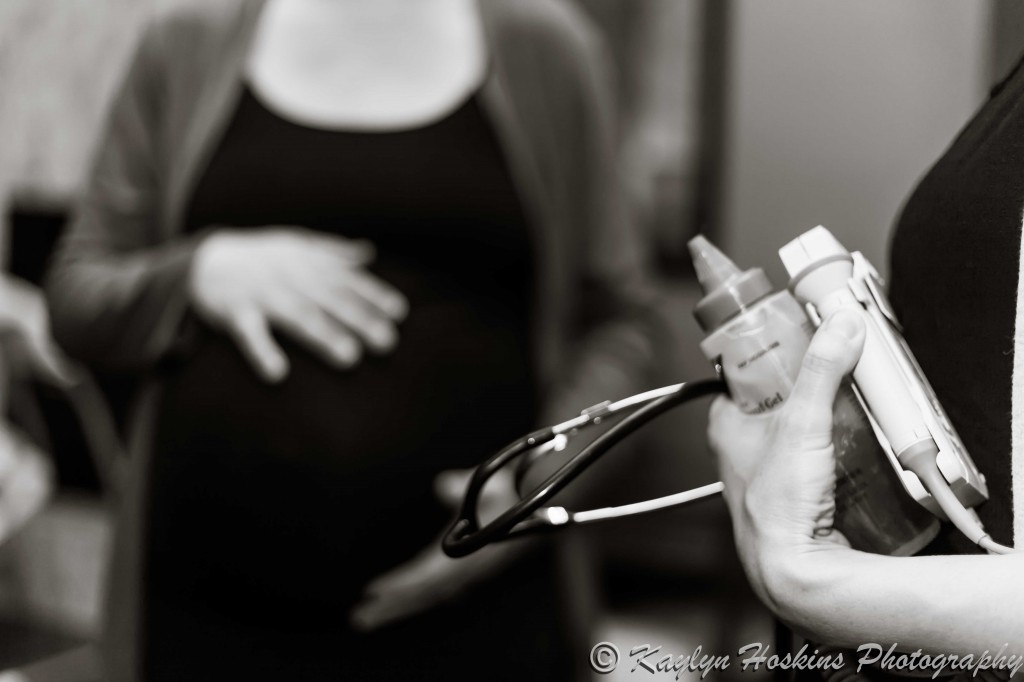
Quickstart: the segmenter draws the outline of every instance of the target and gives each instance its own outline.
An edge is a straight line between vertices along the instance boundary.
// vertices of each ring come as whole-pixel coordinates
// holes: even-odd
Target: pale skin
[[[247,83],[265,106],[294,123],[325,129],[383,133],[427,125],[456,109],[482,82],[486,68],[486,50],[474,0],[268,0],[260,18],[246,70]],[[367,352],[386,355],[400,344],[400,323],[410,312],[407,297],[367,269],[375,257],[373,244],[309,231],[302,226],[267,225],[263,230],[237,231],[215,227],[197,249],[190,273],[189,290],[192,306],[207,323],[231,337],[258,376],[271,383],[287,379],[289,361],[271,331],[282,333],[304,344],[326,363],[325,371],[346,371],[356,366]],[[350,617],[353,627],[370,631],[432,607],[487,577],[508,558],[509,547],[491,547],[458,561],[445,557],[436,541],[412,560],[373,580]],[[465,487],[466,475],[448,471],[437,478],[438,498],[452,505]],[[509,503],[513,492],[510,480],[500,479],[481,499],[482,515]]]
[[[998,556],[979,555],[892,558],[855,551],[833,526],[835,481],[831,406],[842,378],[857,364],[863,345],[864,329],[859,317],[843,312],[825,322],[814,338],[793,391],[781,409],[758,417],[744,414],[729,400],[721,397],[712,405],[709,439],[717,456],[740,557],[750,582],[762,601],[781,619],[814,641],[855,648],[866,642],[897,643],[899,651],[965,655],[997,650],[1008,643],[1007,652],[1024,653],[1024,553]]]
[[[269,0],[262,11],[248,59],[246,79],[264,104],[290,120],[313,127],[378,132],[422,126],[445,115],[460,104],[482,81],[487,60],[474,0],[380,0],[369,4],[360,0]],[[270,333],[273,328],[300,340],[332,366],[344,369],[356,365],[364,350],[385,353],[398,343],[397,325],[409,311],[405,296],[366,270],[373,258],[373,246],[334,235],[314,234],[295,226],[269,226],[261,231],[214,230],[199,246],[191,273],[190,294],[196,310],[208,323],[230,334],[260,376],[273,383],[287,375],[288,361]]]

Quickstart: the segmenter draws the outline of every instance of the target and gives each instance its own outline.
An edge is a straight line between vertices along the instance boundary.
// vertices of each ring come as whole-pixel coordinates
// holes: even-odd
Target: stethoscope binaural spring
[[[463,557],[491,543],[543,530],[641,514],[686,504],[721,492],[722,484],[717,482],[684,492],[633,504],[576,512],[559,507],[541,507],[551,498],[615,445],[664,412],[698,398],[728,392],[725,383],[717,378],[670,385],[613,402],[607,401],[586,409],[573,419],[529,433],[511,443],[484,462],[473,473],[457,518],[442,540],[443,551],[450,557]],[[567,441],[585,428],[599,424],[611,416],[632,410],[623,420],[595,439],[533,490],[492,521],[481,527],[477,516],[477,505],[481,491],[488,480],[513,461],[528,464],[546,451],[563,449]],[[520,466],[516,477],[521,480],[527,466]]]

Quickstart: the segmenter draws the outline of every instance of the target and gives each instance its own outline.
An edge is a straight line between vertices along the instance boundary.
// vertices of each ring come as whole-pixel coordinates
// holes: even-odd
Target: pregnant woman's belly
[[[292,366],[287,379],[278,385],[262,384],[229,339],[210,332],[189,360],[170,370],[165,381],[154,458],[151,522],[154,589],[165,579],[172,593],[189,592],[206,603],[273,614],[268,604],[308,614],[308,602],[345,608],[355,600],[366,581],[433,542],[451,514],[433,499],[432,479],[445,468],[472,466],[494,449],[533,425],[534,389],[523,323],[493,304],[436,297],[414,302],[408,319],[399,326],[399,346],[386,356],[367,355],[353,370],[333,370],[296,343],[278,336]]]

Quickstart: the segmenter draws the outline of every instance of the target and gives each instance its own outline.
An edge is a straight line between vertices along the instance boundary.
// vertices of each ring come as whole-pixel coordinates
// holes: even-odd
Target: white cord
[[[588,424],[598,424],[603,417],[611,415],[621,410],[645,403],[679,392],[686,386],[685,382],[655,389],[634,395],[614,402],[606,401],[593,406],[582,411],[580,415],[551,427],[553,432],[557,434],[569,433]]]
[[[980,547],[993,554],[1009,554],[1018,552],[1019,550],[996,543],[983,528],[977,517],[967,510],[955,495],[938,468],[936,461],[937,450],[917,452],[914,456],[903,458],[900,462],[917,476],[939,506],[958,530]]]
[[[619,506],[583,511],[571,514],[571,520],[575,523],[581,524],[650,512],[684,504],[717,494],[721,493],[724,487],[721,482],[716,482],[687,491],[646,501]]]
[[[609,404],[607,409],[610,414],[626,408],[639,404],[651,401],[680,391],[685,385],[685,383],[674,384],[631,396]]]

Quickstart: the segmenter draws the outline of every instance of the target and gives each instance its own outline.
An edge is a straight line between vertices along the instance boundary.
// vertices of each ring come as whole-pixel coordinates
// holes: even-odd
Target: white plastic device
[[[866,332],[863,354],[853,372],[854,386],[881,443],[908,493],[930,511],[946,519],[947,514],[915,473],[903,465],[922,451],[936,450],[935,463],[949,487],[963,507],[972,508],[989,498],[985,479],[972,460],[904,339],[900,326],[883,291],[883,284],[876,270],[860,252],[849,252],[824,226],[817,226],[780,248],[779,255],[791,279],[789,287],[794,295],[806,308],[810,319],[816,324],[841,308],[853,309],[864,317]]]

